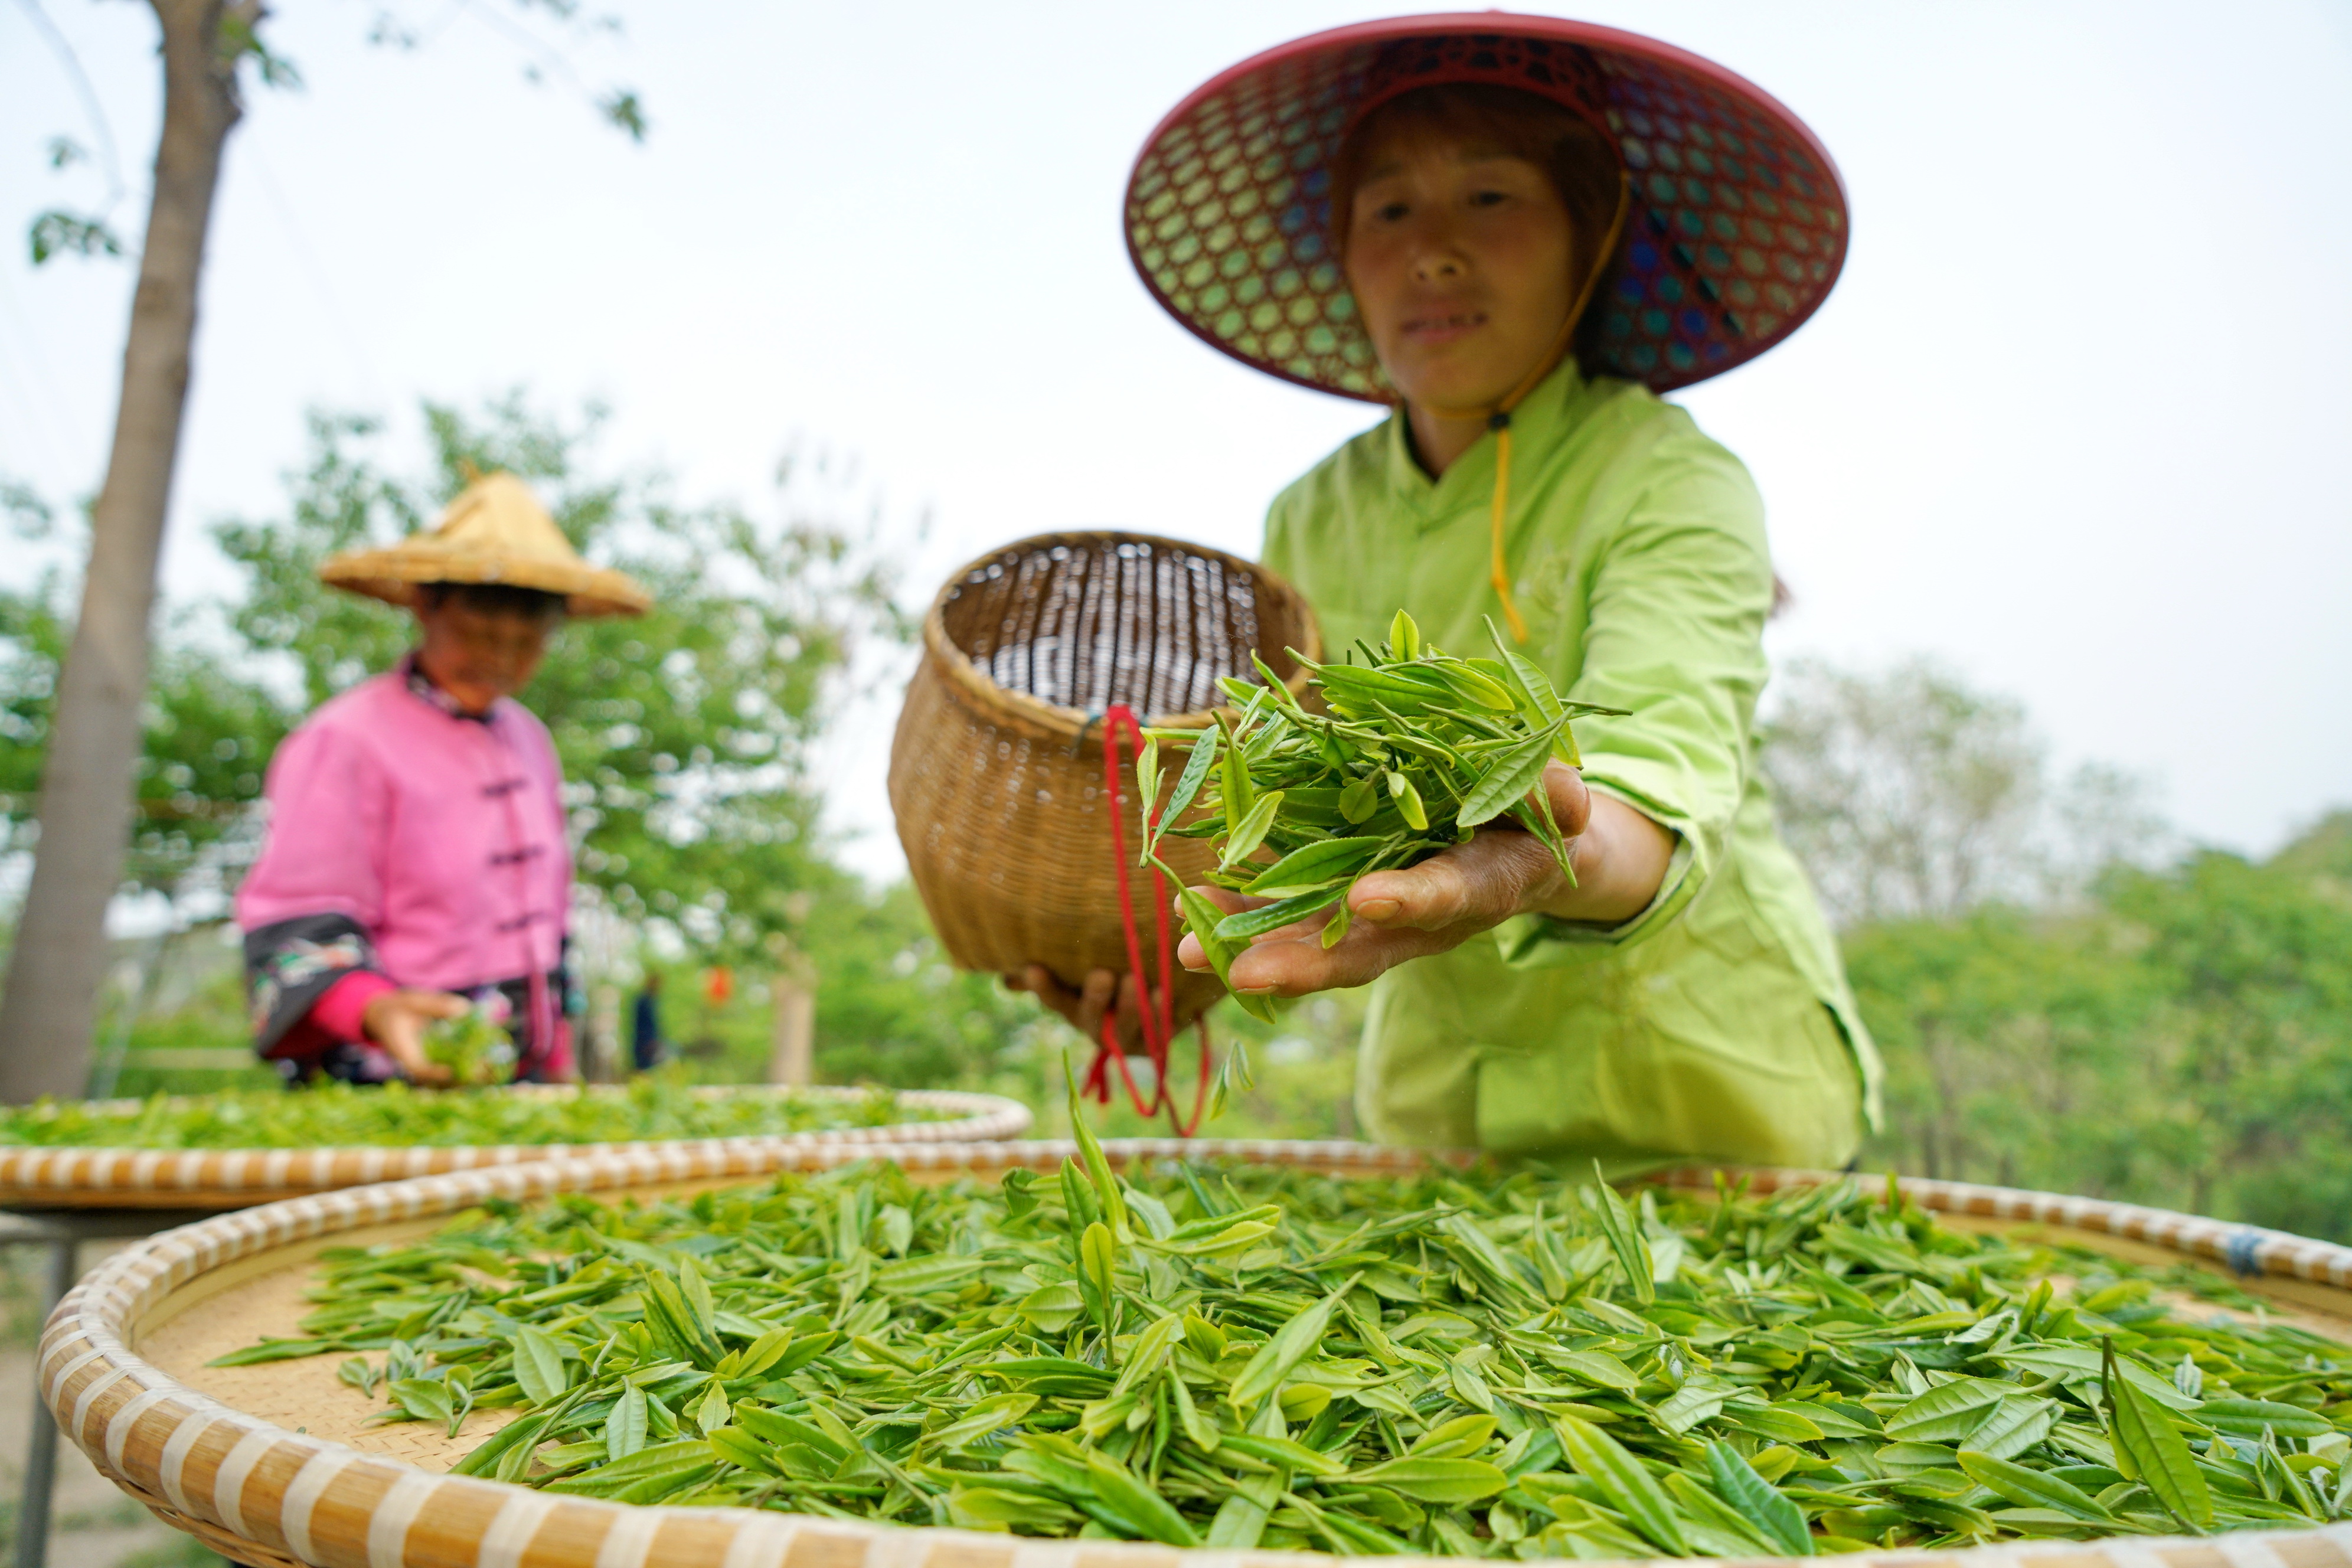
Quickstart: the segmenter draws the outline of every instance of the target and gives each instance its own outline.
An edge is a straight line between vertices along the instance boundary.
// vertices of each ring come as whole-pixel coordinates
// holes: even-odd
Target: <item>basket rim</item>
[[[1003,1096],[968,1090],[892,1090],[900,1105],[958,1113],[941,1120],[719,1138],[632,1140],[585,1143],[341,1145],[307,1149],[278,1148],[161,1149],[131,1145],[21,1145],[0,1148],[0,1205],[71,1208],[79,1198],[136,1196],[145,1207],[219,1206],[243,1196],[255,1203],[387,1181],[659,1148],[750,1145],[770,1142],[856,1146],[982,1142],[1020,1137],[1034,1121],[1029,1107]],[[825,1100],[852,1100],[872,1091],[857,1086],[694,1085],[698,1097],[801,1095]],[[521,1085],[520,1092],[551,1096],[622,1088],[599,1085]],[[118,1100],[97,1103],[136,1107],[141,1100]]]
[[[1154,1543],[1021,1538],[950,1529],[913,1529],[751,1510],[625,1505],[430,1471],[274,1426],[189,1388],[137,1355],[125,1342],[131,1325],[174,1290],[241,1258],[342,1231],[447,1214],[490,1197],[516,1198],[829,1169],[879,1157],[916,1171],[1054,1169],[1076,1148],[1066,1140],[979,1144],[835,1145],[636,1152],[428,1177],[289,1200],[183,1226],[118,1253],[79,1283],[51,1316],[36,1355],[39,1394],[64,1430],[102,1472],[141,1499],[161,1498],[194,1522],[316,1568],[431,1568],[443,1555],[409,1543],[416,1521],[464,1535],[473,1561],[512,1568],[543,1538],[541,1563],[568,1547],[580,1568],[643,1568],[654,1562],[688,1568],[1292,1568],[1337,1562],[1319,1552],[1181,1551]],[[2352,1286],[2352,1247],[2140,1205],[1922,1178],[1899,1182],[1903,1192],[1927,1210],[2071,1226],[2244,1266],[2245,1271]],[[1855,1568],[2339,1568],[2352,1558],[2352,1524],[2294,1531],[2253,1530],[2207,1537],[2021,1542],[1953,1551],[1882,1550],[1845,1558]],[[1107,1140],[1103,1150],[1120,1167],[1182,1157],[1277,1160],[1338,1173],[1392,1173],[1471,1152],[1276,1141]],[[1686,1166],[1638,1180],[1704,1190],[1721,1170],[1765,1192],[1848,1178],[1841,1173]],[[255,1500],[252,1478],[266,1472],[278,1489]],[[1885,1178],[1854,1174],[1858,1186],[1884,1193]],[[1474,1560],[1423,1558],[1419,1563],[1465,1567]]]
[[[1323,658],[1320,623],[1310,603],[1287,579],[1265,566],[1217,547],[1162,535],[1116,530],[1055,531],[1027,536],[997,546],[960,565],[943,581],[922,621],[926,656],[936,660],[959,695],[983,710],[996,710],[1054,734],[1081,742],[1102,716],[1006,689],[990,679],[950,637],[944,626],[944,606],[972,574],[1009,553],[1057,543],[1112,542],[1172,548],[1214,558],[1243,569],[1299,608],[1304,645],[1297,650],[1316,662]],[[1229,704],[1172,715],[1138,715],[1153,728],[1206,729],[1220,712],[1234,712]],[[1303,667],[1284,681],[1294,696],[1303,695],[1311,672]]]

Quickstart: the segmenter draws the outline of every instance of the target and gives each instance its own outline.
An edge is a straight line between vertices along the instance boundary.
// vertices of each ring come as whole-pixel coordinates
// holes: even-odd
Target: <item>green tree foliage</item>
[[[902,882],[871,896],[854,894],[829,901],[821,926],[810,931],[805,949],[819,980],[815,1065],[821,1080],[837,1082],[866,1079],[907,1089],[963,1085],[993,1089],[1040,1102],[1050,1085],[1046,1060],[1068,1037],[1059,1023],[1049,1021],[1032,999],[1006,992],[993,976],[957,972],[948,963],[911,885]]]
[[[1846,932],[1846,961],[1866,1019],[1888,1062],[1888,1122],[1864,1159],[1908,1172],[2153,1203],[2336,1239],[2352,1239],[2352,1155],[2343,1131],[2352,1121],[2352,905],[2344,879],[2325,869],[2352,850],[2352,816],[2337,816],[2266,862],[2209,850],[2163,870],[2116,869],[2084,907],[2038,911],[1990,905],[1951,919],[1865,925]]]
[[[1864,1160],[1906,1172],[2149,1202],[2324,1236],[2352,1238],[2352,1158],[2341,1135],[2352,1118],[2352,814],[2333,818],[2263,863],[2214,850],[2168,856],[2169,837],[2123,775],[2094,765],[2058,779],[2021,708],[1919,661],[1874,674],[1799,661],[1779,687],[1762,752],[1786,833],[1840,921],[1848,973],[1887,1065],[1886,1123]]]
[[[23,591],[0,590],[0,812],[5,812],[4,848],[19,848],[37,793],[58,666],[68,631],[58,614],[58,594],[53,574]]]
[[[2145,804],[2141,783],[2111,768],[2087,763],[2061,777],[2017,700],[1976,690],[1933,661],[1916,658],[1878,672],[1854,671],[1801,658],[1776,677],[1770,715],[1760,734],[1762,768],[1775,789],[1780,829],[1811,874],[1824,906],[1837,924],[1956,915],[1988,900],[2041,901],[2073,897],[2110,863],[2158,861],[2170,846],[2161,821]]]
[[[2041,916],[2012,906],[1986,906],[1950,919],[1888,922],[1850,929],[1843,943],[1850,979],[1888,1068],[1885,1131],[1865,1159],[1924,1175],[2040,1186],[2065,1181],[2075,1190],[2117,1192],[2137,1177],[2131,1137],[2117,1141],[2109,1091],[2138,1068],[2135,1049],[2155,1005],[2132,953],[2110,921],[2094,915]]]
[[[2200,854],[2168,874],[2121,874],[2106,890],[2104,902],[2147,945],[2141,965],[2158,983],[2163,1004],[2161,1037],[2169,1060],[2164,1089],[2180,1124],[2190,1206],[2337,1239],[2352,1235],[2352,1152],[2344,1136],[2352,1117],[2352,900],[2329,869],[2352,858],[2352,816],[2337,816],[2270,861],[2257,864],[2220,851]]]
[[[254,844],[252,806],[260,795],[268,759],[297,717],[266,687],[238,673],[239,663],[186,637],[164,647],[151,668],[145,752],[138,771],[137,823],[128,868],[139,884],[171,896],[186,894],[192,870],[215,882],[220,872],[231,875]]]
[[[945,960],[919,901],[907,882],[872,890],[845,879],[818,898],[798,932],[799,957],[816,983],[815,1077],[820,1082],[985,1089],[1039,1103],[1054,1086],[1050,1062],[1069,1037],[1028,997],[1006,992],[994,977],[955,971]],[[770,1059],[774,1016],[767,978],[753,978],[725,1003],[713,1005],[702,992],[703,961],[698,955],[676,962],[647,961],[662,973],[661,1018],[665,1033],[700,1080],[749,1083],[762,1080]]]
[[[294,717],[281,701],[197,628],[184,622],[153,663],[143,718],[143,748],[137,772],[131,851],[125,867],[126,880],[134,888],[176,897],[192,891],[191,879],[215,880],[224,857],[236,858],[249,836],[251,805],[259,798],[267,759]],[[0,590],[0,850],[28,847],[62,655],[70,634],[70,585],[53,572],[24,590]]]

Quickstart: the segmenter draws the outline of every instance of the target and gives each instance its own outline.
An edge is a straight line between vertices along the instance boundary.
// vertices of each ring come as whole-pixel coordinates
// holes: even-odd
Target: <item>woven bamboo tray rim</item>
[[[126,1337],[176,1290],[237,1260],[352,1229],[429,1219],[496,1198],[671,1186],[888,1158],[919,1175],[1055,1168],[1076,1146],[1064,1142],[829,1146],[768,1143],[758,1149],[650,1147],[598,1156],[446,1174],[297,1198],[188,1225],[116,1255],[77,1287],[52,1314],[36,1358],[40,1394],[65,1432],[110,1479],[171,1522],[245,1563],[320,1568],[1286,1568],[1330,1560],[1317,1552],[1187,1551],[1143,1542],[1039,1540],[953,1530],[897,1528],[758,1510],[622,1505],[428,1471],[270,1425],[187,1387],[136,1354]],[[2352,1248],[2152,1208],[1967,1184],[1905,1180],[1903,1192],[1929,1211],[2058,1225],[2242,1266],[2245,1272],[2352,1287]],[[2020,1542],[1956,1551],[1880,1550],[1842,1559],[1864,1568],[2352,1568],[2352,1524],[2298,1531],[2246,1531],[2211,1537]],[[1273,1161],[1335,1173],[1392,1174],[1416,1168],[1430,1153],[1349,1143],[1136,1140],[1105,1145],[1120,1167],[1180,1158]],[[1840,1179],[1828,1172],[1739,1171],[1764,1193]],[[1712,1186],[1714,1169],[1694,1167],[1651,1178],[1679,1188]]]
[[[573,1144],[352,1146],[312,1149],[159,1150],[127,1147],[26,1146],[0,1150],[0,1205],[54,1208],[124,1206],[204,1209],[244,1206],[290,1196],[401,1179],[586,1156],[673,1144],[693,1148],[772,1142],[826,1145],[973,1143],[1017,1137],[1029,1130],[1033,1114],[1018,1101],[992,1094],[945,1090],[902,1090],[894,1095],[898,1106],[940,1113],[940,1120],[713,1139],[648,1140]],[[836,1102],[855,1101],[873,1091],[851,1087],[701,1086],[698,1097],[792,1096]],[[569,1087],[525,1085],[508,1092],[559,1097],[581,1091]],[[141,1100],[100,1102],[136,1109]]]
[[[1002,560],[1010,548],[1031,547],[1048,542],[1135,544],[1159,548],[1177,546],[1197,554],[1212,556],[1255,579],[1268,595],[1300,607],[1300,654],[1319,662],[1322,652],[1319,622],[1286,579],[1266,568],[1215,548],[1152,535],[1109,531],[1084,531],[1039,535],[982,554],[959,567],[940,587],[922,624],[926,653],[938,663],[959,699],[993,721],[1012,721],[1044,736],[1075,742],[1082,747],[1101,716],[1076,708],[1053,703],[1002,685],[990,677],[957,645],[946,628],[946,607],[966,587],[973,574]],[[1204,729],[1213,722],[1218,707],[1170,715],[1138,714],[1142,722],[1155,727]],[[1303,696],[1311,673],[1303,665],[1284,679],[1294,697]]]

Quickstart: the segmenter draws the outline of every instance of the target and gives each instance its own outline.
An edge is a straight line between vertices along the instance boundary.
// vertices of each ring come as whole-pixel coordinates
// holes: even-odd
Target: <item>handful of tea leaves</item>
[[[1162,865],[1180,888],[1185,922],[1202,942],[1219,978],[1228,983],[1232,960],[1254,939],[1330,910],[1320,937],[1327,949],[1343,938],[1351,921],[1346,895],[1363,874],[1412,865],[1469,838],[1480,826],[1507,823],[1536,835],[1574,883],[1569,850],[1540,784],[1549,761],[1579,764],[1571,721],[1623,710],[1560,700],[1548,676],[1487,625],[1498,658],[1459,658],[1423,644],[1412,617],[1398,610],[1383,647],[1359,647],[1340,664],[1305,661],[1324,711],[1306,708],[1260,660],[1261,686],[1229,678],[1222,685],[1242,711],[1212,730],[1150,730],[1135,772],[1143,799],[1160,804],[1162,744],[1190,743],[1190,755],[1145,837],[1145,860],[1150,863],[1162,837],[1213,838],[1220,849],[1215,885],[1271,902],[1228,916]],[[1244,1008],[1271,1018],[1266,998],[1240,995]]]
[[[425,1031],[423,1047],[427,1060],[448,1068],[454,1082],[462,1088],[505,1084],[513,1079],[518,1053],[509,1031],[491,1019],[486,1007],[478,1005],[457,1017],[436,1020]]]
[[[864,1165],[685,1199],[487,1205],[426,1238],[325,1252],[306,1338],[261,1342],[225,1363],[341,1353],[343,1380],[401,1419],[460,1430],[471,1410],[519,1409],[454,1468],[551,1490],[636,1503],[732,1504],[888,1522],[1211,1546],[1522,1558],[1752,1557],[2283,1526],[2344,1519],[2352,1501],[2352,1351],[2277,1320],[2216,1313],[2181,1290],[2252,1303],[2186,1266],[2170,1279],[2095,1253],[1947,1230],[1917,1207],[1842,1183],[1769,1194],[1641,1193],[1529,1170],[1349,1181],[1277,1168],[1113,1173],[1078,1119],[1081,1156],[1047,1179],[1015,1170],[998,1186],[919,1184],[894,1167]]]

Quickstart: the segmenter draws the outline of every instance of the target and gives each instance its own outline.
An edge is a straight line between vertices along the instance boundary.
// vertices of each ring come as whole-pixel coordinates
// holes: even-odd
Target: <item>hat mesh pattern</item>
[[[1596,45],[1575,45],[1591,68],[1559,71],[1559,56],[1514,36],[1453,35],[1282,51],[1199,94],[1163,125],[1139,159],[1127,196],[1127,226],[1133,260],[1160,301],[1202,339],[1255,366],[1319,389],[1377,402],[1392,399],[1338,260],[1332,228],[1330,164],[1360,108],[1402,86],[1399,58],[1443,60],[1432,79],[1491,82],[1542,92],[1590,115],[1596,107],[1617,142],[1631,184],[1626,237],[1595,300],[1590,371],[1623,376],[1664,391],[1707,378],[1761,353],[1812,313],[1835,280],[1846,244],[1843,192],[1799,127],[1769,101],[1729,91],[1679,63]]]

